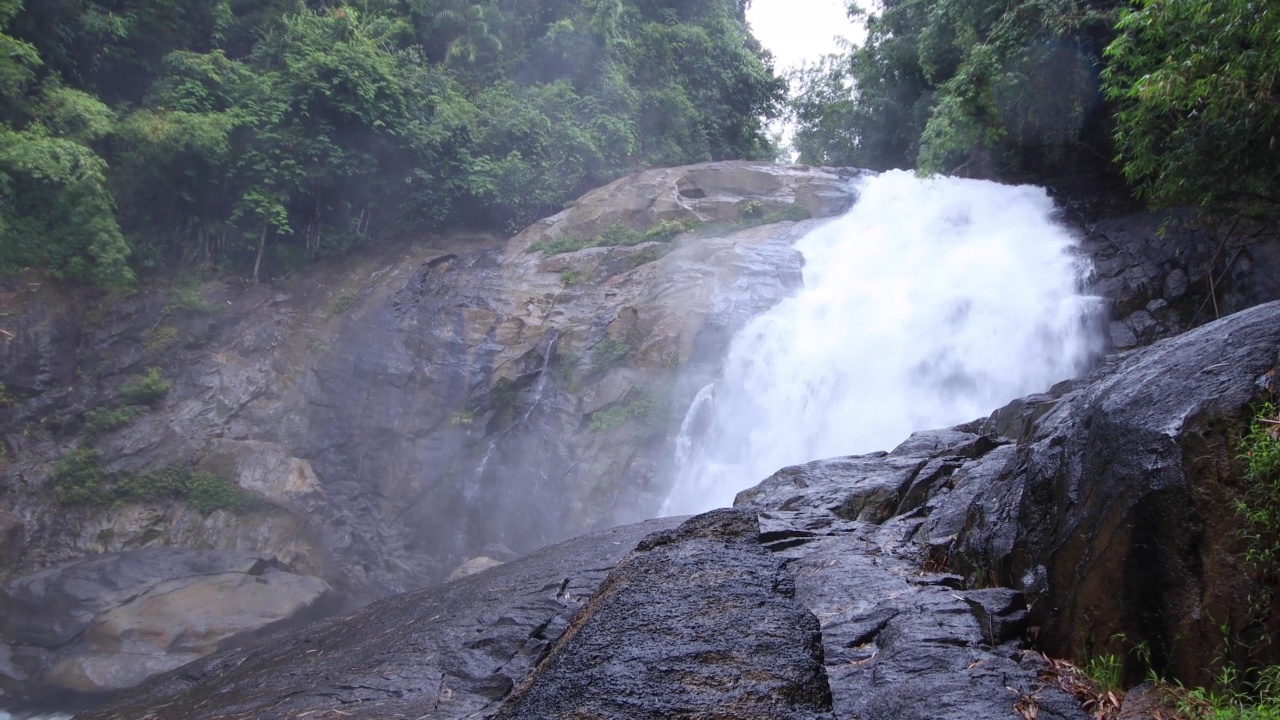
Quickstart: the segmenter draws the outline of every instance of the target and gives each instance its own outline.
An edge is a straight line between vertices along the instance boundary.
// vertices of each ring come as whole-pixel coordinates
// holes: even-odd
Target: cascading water
[[[694,400],[677,440],[674,487],[662,510],[665,515],[699,512],[731,504],[735,494],[785,466],[822,458],[891,448],[915,430],[949,426],[979,417],[1017,397],[1042,390],[1081,371],[1098,348],[1090,319],[1100,303],[1078,292],[1086,266],[1072,254],[1074,240],[1067,230],[1053,221],[1054,206],[1044,189],[951,178],[923,179],[897,171],[863,180],[859,201],[847,215],[812,232],[796,244],[805,261],[803,289],[748,324],[732,341],[721,378]]]

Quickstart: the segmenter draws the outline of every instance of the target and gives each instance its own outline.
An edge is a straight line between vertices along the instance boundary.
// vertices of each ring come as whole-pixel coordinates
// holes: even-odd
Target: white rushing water
[[[662,514],[687,514],[730,505],[736,493],[754,485],[782,467],[828,457],[891,449],[915,430],[945,427],[979,418],[1017,397],[1043,390],[1080,372],[1097,349],[1088,318],[1099,303],[1078,293],[1084,266],[1072,255],[1073,236],[1051,219],[1055,208],[1044,189],[949,178],[922,179],[901,171],[865,179],[858,204],[847,214],[796,243],[805,260],[803,289],[751,322],[732,340],[721,379],[697,395],[676,442],[675,483]]]

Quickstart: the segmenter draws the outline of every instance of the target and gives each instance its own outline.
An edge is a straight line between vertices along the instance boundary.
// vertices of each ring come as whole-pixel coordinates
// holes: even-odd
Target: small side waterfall
[[[662,513],[686,514],[731,504],[735,494],[785,466],[821,458],[892,448],[914,430],[944,427],[980,417],[1016,397],[1043,390],[1082,371],[1098,348],[1089,317],[1101,304],[1079,292],[1087,266],[1073,255],[1074,237],[1053,220],[1054,206],[1041,188],[950,178],[921,179],[901,171],[864,180],[859,203],[847,214],[796,243],[805,260],[803,289],[753,321],[733,338],[720,380],[699,392],[684,420],[676,446],[674,485]]]

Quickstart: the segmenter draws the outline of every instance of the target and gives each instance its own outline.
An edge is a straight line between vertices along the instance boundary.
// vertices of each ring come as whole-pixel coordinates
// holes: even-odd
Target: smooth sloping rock
[[[818,620],[795,599],[793,580],[758,542],[758,525],[753,513],[723,510],[695,517],[677,529],[649,537],[612,573],[543,661],[495,717],[501,720],[545,718],[658,719],[673,718],[830,718],[830,693],[824,671]]]
[[[487,715],[536,664],[615,565],[648,534],[677,525],[677,520],[659,520],[587,535],[451,583],[379,601],[347,617],[332,619],[286,634],[273,636],[188,665],[141,687],[125,700],[79,718],[118,720],[191,720],[232,717],[270,719],[311,717],[376,718],[461,718]]]
[[[0,633],[7,660],[0,669],[0,697],[35,701],[49,693],[100,693],[122,689],[243,640],[288,624],[305,621],[332,609],[332,590],[325,581],[284,571],[267,558],[245,553],[208,552],[171,548],[111,555],[67,564],[17,578],[0,589]]]

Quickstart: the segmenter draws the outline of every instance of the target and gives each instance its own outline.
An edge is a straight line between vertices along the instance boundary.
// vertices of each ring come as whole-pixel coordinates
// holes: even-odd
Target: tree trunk
[[[264,223],[261,234],[254,266],[253,271],[253,284],[259,284],[259,273],[261,261],[263,256],[268,233],[268,226]]]

